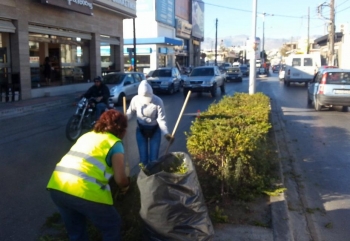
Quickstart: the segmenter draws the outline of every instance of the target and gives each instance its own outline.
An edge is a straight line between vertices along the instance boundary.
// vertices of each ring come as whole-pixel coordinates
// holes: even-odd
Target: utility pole
[[[310,47],[309,49],[310,43],[310,7],[308,7],[308,23],[307,38],[307,54],[309,54],[309,51]]]
[[[263,36],[262,51],[262,57],[261,55],[262,59],[262,63],[265,63],[265,48],[264,50],[265,42],[265,17],[266,13],[263,13]]]
[[[133,68],[136,73],[137,69],[136,71],[137,66],[137,61],[136,46],[136,35],[135,22],[135,18],[133,18],[133,40],[134,56],[134,64]]]
[[[329,42],[328,61],[328,65],[334,66],[334,49],[335,31],[335,15],[334,4],[334,0],[330,0],[330,21],[328,30],[329,32]]]
[[[253,0],[253,7],[252,22],[253,24],[251,32],[250,42],[250,46],[247,46],[251,49],[250,54],[251,52],[250,61],[250,65],[249,84],[249,93],[250,95],[255,94],[256,88],[255,89],[256,79],[256,34],[257,14],[257,0]]]
[[[218,19],[216,19],[216,30],[215,45],[215,66],[217,66],[217,33],[218,23]]]

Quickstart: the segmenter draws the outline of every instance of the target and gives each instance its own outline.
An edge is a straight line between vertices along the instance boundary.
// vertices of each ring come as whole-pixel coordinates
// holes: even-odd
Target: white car
[[[131,99],[133,96],[137,95],[138,91],[138,87],[141,81],[145,79],[144,73],[134,72],[123,73],[119,72],[111,72],[104,76],[103,75],[103,80],[104,84],[106,84],[110,90],[110,100],[115,104],[122,105],[123,103],[123,97],[125,96],[127,100]]]

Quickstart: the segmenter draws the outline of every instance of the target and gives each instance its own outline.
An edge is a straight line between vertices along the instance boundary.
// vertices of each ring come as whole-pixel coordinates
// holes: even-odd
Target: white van
[[[318,68],[321,64],[321,58],[319,54],[296,54],[288,57],[285,62],[286,64],[285,69],[285,73],[284,84],[288,86],[289,86],[291,82],[301,83],[305,83],[305,86],[309,85],[308,84],[313,78]]]

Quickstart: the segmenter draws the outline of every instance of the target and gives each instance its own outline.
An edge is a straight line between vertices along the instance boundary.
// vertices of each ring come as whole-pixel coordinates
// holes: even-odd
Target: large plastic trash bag
[[[141,206],[140,215],[144,223],[143,241],[203,241],[212,240],[214,235],[214,230],[211,222],[194,166],[188,154],[181,152],[172,152],[161,157],[156,161],[149,164],[139,173],[137,182],[141,197]],[[171,173],[174,169],[174,163],[178,162],[179,156],[185,163],[186,169],[184,174]]]

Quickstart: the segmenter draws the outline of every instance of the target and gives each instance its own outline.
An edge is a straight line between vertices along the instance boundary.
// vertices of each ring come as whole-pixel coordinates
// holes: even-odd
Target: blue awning
[[[145,44],[143,45],[150,44],[164,44],[168,45],[181,46],[183,45],[183,41],[181,40],[165,37],[159,37],[157,38],[136,38],[136,44],[139,45]],[[124,39],[124,45],[133,45],[133,39]]]

